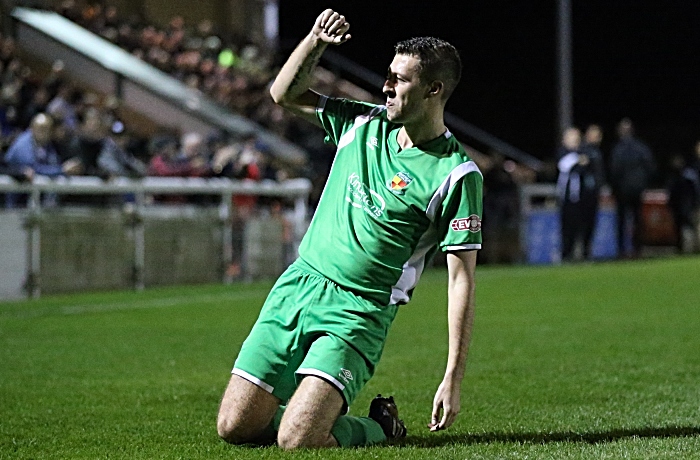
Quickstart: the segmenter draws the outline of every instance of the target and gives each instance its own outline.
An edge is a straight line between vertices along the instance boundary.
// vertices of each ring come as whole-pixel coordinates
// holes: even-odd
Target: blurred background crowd
[[[26,182],[36,176],[88,175],[102,178],[158,176],[179,177],[224,177],[254,181],[281,181],[295,177],[308,177],[315,186],[309,203],[313,209],[332,161],[333,149],[324,144],[322,131],[286,113],[269,98],[267,88],[277,69],[277,59],[243,37],[222,38],[209,19],[188,25],[182,17],[174,16],[164,28],[148,23],[141,18],[121,16],[116,7],[95,3],[81,4],[68,0],[55,7],[56,12],[109,41],[230,110],[299,145],[308,152],[307,163],[290,165],[275,156],[254,132],[236,137],[218,129],[206,134],[165,130],[147,134],[130,124],[116,95],[101,95],[83,87],[66,75],[62,61],[55,61],[50,69],[37,68],[24,60],[11,36],[0,36],[0,172]],[[639,251],[640,208],[643,190],[653,187],[667,189],[680,250],[698,250],[698,209],[700,201],[700,141],[694,151],[676,153],[662,165],[642,140],[644,133],[635,133],[632,121],[624,118],[614,133],[604,133],[599,125],[567,129],[562,136],[560,149],[547,161],[548,168],[535,172],[496,151],[473,154],[485,177],[484,232],[500,239],[517,238],[518,185],[538,181],[556,181],[561,212],[563,260],[573,260],[576,243],[584,249],[578,258],[591,258],[590,246],[601,194],[608,192],[617,202],[620,248],[625,234],[633,234],[632,257]],[[321,68],[315,86],[323,93],[377,102],[376,96]],[[510,248],[486,250],[484,258],[495,262],[511,260]],[[23,206],[22,196],[7,194],[3,200],[6,207]],[[239,208],[255,205],[241,197]],[[172,196],[169,200],[182,201],[187,199]],[[607,137],[609,148],[602,147]],[[624,230],[627,221],[632,229]]]

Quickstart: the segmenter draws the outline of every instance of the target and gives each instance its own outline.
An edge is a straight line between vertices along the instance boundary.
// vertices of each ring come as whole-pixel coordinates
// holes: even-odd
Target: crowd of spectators
[[[34,174],[55,175],[93,175],[106,179],[117,176],[141,177],[145,176],[226,177],[250,180],[282,180],[291,174],[252,133],[235,140],[223,132],[212,132],[208,137],[195,133],[168,133],[147,138],[136,136],[119,116],[119,101],[111,96],[100,96],[77,87],[64,75],[62,63],[56,62],[48,75],[37,75],[18,58],[14,39],[0,36],[0,159],[0,172],[24,180],[30,180]],[[186,24],[182,17],[173,17],[165,27],[158,27],[135,17],[122,17],[116,7],[65,0],[56,7],[57,12],[207,96],[219,104],[256,122],[278,135],[298,144],[309,153],[308,165],[302,173],[315,183],[311,206],[320,193],[333,156],[320,131],[301,119],[289,115],[269,98],[266,88],[276,72],[273,55],[240,37],[221,38],[208,19],[194,25]],[[583,240],[584,257],[590,257],[590,244],[597,206],[597,197],[603,184],[610,185],[620,205],[620,221],[627,222],[626,214],[633,214],[632,225],[639,229],[640,190],[629,191],[624,183],[647,184],[654,171],[647,148],[631,135],[631,124],[612,151],[606,178],[600,146],[602,132],[599,126],[591,125],[583,135],[575,128],[568,130],[557,157],[564,232],[564,258],[571,258],[575,240]],[[533,173],[496,152],[476,158],[485,176],[485,221],[484,230],[512,235],[517,227],[517,207],[514,203],[518,183],[534,181]],[[680,241],[682,230],[697,224],[698,196],[688,192],[700,188],[697,184],[698,158],[673,158],[668,186]],[[372,95],[319,67],[315,85],[328,94],[373,101]],[[244,212],[254,206],[255,198],[235,197],[237,208]],[[154,197],[163,201],[186,201],[185,197]],[[11,207],[22,203],[17,197],[8,197],[6,201]],[[490,260],[508,259],[507,254],[488,254]],[[624,178],[631,174],[644,174],[643,178]],[[639,239],[635,236],[633,250],[638,251]],[[619,237],[622,242],[625,231],[621,228]],[[629,173],[638,166],[639,173]]]
[[[331,163],[333,149],[324,143],[323,135],[316,127],[301,119],[293,116],[272,101],[267,89],[277,70],[274,54],[241,37],[234,36],[226,37],[215,30],[212,21],[205,19],[196,24],[187,24],[181,16],[175,16],[162,28],[137,17],[121,15],[115,6],[102,6],[98,3],[80,4],[72,0],[65,0],[56,9],[58,13],[129,52],[135,56],[177,79],[189,87],[206,95],[222,106],[250,119],[274,133],[302,147],[310,155],[303,174],[312,180],[314,187],[311,200],[312,207],[319,196]],[[314,86],[325,94],[379,102],[373,95],[321,67],[316,72]]]
[[[103,6],[98,3],[89,4],[66,0],[55,7],[56,12],[126,50],[135,56],[178,79],[189,87],[205,94],[221,105],[258,123],[270,131],[299,145],[310,155],[306,164],[292,172],[264,146],[255,140],[256,152],[252,154],[241,146],[251,143],[251,139],[233,139],[221,132],[212,133],[207,139],[198,139],[196,148],[184,146],[199,136],[193,133],[169,133],[148,138],[137,136],[119,116],[119,101],[113,96],[101,96],[78,87],[65,76],[62,63],[57,60],[49,75],[37,75],[18,59],[14,41],[11,37],[0,38],[0,58],[3,68],[0,120],[2,124],[1,155],[0,173],[9,173],[20,179],[30,179],[28,164],[17,164],[15,156],[5,157],[5,153],[19,133],[28,133],[32,118],[41,113],[50,118],[53,126],[51,146],[55,150],[64,175],[92,175],[101,177],[157,175],[172,176],[223,176],[259,180],[270,179],[277,180],[293,175],[302,175],[312,180],[313,186],[310,205],[314,206],[321,192],[332,158],[332,149],[324,143],[322,133],[311,124],[290,115],[272,101],[267,92],[267,86],[274,75],[273,58],[255,45],[237,37],[226,41],[213,30],[212,22],[206,19],[191,27],[177,15],[162,29],[135,17],[122,17],[115,6]],[[319,67],[316,86],[333,95],[351,95],[356,98],[370,100],[372,95]]]
[[[616,206],[616,243],[619,258],[635,258],[640,256],[644,240],[651,238],[644,217],[644,192],[652,187],[665,188],[667,195],[667,204],[671,217],[665,224],[675,231],[675,241],[678,251],[684,253],[700,251],[700,141],[693,152],[671,154],[669,163],[671,171],[664,175],[650,147],[637,136],[633,123],[629,118],[623,118],[616,126],[616,139],[611,148],[606,162],[601,149],[602,131],[599,125],[593,124],[588,127],[583,136],[578,128],[570,127],[564,131],[556,156],[559,174],[557,184],[562,226],[562,259],[567,261],[593,258],[591,250],[602,187],[607,186]],[[580,254],[573,254],[577,244],[582,250]]]
[[[254,180],[283,180],[291,175],[285,164],[272,156],[267,146],[259,142],[254,132],[237,139],[222,131],[212,131],[207,137],[194,132],[178,133],[164,132],[148,137],[137,135],[119,115],[121,111],[118,100],[112,96],[102,96],[79,87],[66,75],[61,61],[56,61],[47,73],[41,74],[28,66],[20,58],[13,38],[0,36],[0,174],[9,175],[20,181],[30,181],[37,174],[51,177],[79,175],[96,176],[106,180],[116,177],[172,176],[187,177],[223,177]],[[27,200],[25,196],[9,194],[2,199],[7,207],[23,206]],[[89,196],[80,202],[104,204],[104,200]],[[47,205],[56,202],[55,197],[48,197]]]

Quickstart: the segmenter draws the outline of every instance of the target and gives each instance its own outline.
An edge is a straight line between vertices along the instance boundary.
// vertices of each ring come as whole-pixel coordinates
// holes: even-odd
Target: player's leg
[[[337,388],[320,378],[313,376],[306,376],[301,382],[297,390],[289,402],[280,423],[277,440],[279,446],[285,449],[290,449],[304,447],[329,447],[338,446],[338,443],[331,433],[333,427],[340,414],[344,404],[344,400]]]
[[[357,417],[340,415],[354,399],[372,375],[373,366],[369,366],[363,355],[345,340],[335,335],[320,335],[311,345],[304,360],[297,371],[299,386],[290,400],[279,427],[278,444],[285,448],[310,447],[326,447],[338,445],[344,447],[370,445],[392,438],[405,436],[405,428],[402,433],[392,428],[396,426],[404,427],[395,409],[390,415],[384,411],[372,410],[369,417]],[[381,349],[382,343],[375,345]]]
[[[320,378],[313,376],[306,376],[290,401],[280,422],[278,436],[278,445],[284,449],[307,448],[365,446],[407,436],[403,421],[399,419],[398,410],[392,398],[382,398],[380,394],[373,400],[367,417],[359,417],[340,415],[344,405],[344,398],[335,386]]]
[[[217,420],[217,431],[224,440],[233,443],[262,443],[274,440],[276,435],[274,422],[279,422],[279,405],[290,398],[296,386],[295,373],[304,356],[303,346],[298,343],[298,306],[306,292],[303,281],[291,267],[279,279],[269,294],[256,322],[240,349],[228,386],[223,396]]]
[[[217,419],[217,430],[220,437],[226,441],[234,444],[251,443],[264,443],[274,441],[275,434],[274,430],[270,428],[274,417],[279,408],[280,400],[260,387],[233,373],[222,399]]]

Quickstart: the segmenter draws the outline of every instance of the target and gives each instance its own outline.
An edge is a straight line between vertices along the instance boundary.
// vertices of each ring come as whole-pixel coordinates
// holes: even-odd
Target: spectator
[[[690,167],[694,169],[700,178],[700,140],[695,145],[694,155],[692,157],[689,163]],[[696,210],[694,218],[695,220],[695,233],[698,239],[698,246],[700,249],[700,205]]]
[[[73,149],[72,145],[74,134],[63,121],[62,119],[53,117],[54,123],[54,127],[52,137],[52,142],[57,152],[62,163],[69,159],[73,156]]]
[[[154,153],[147,170],[148,175],[166,177],[202,177],[212,175],[211,167],[201,153],[202,141],[201,135],[194,133],[187,133],[181,136],[181,146],[179,150],[177,140],[169,136],[158,139],[154,142]],[[172,203],[188,203],[186,196],[174,195],[172,196],[159,196],[153,197],[156,201]]]
[[[32,174],[30,170],[23,166],[11,165],[6,164],[4,158],[0,158],[0,175],[5,175],[10,176],[14,179],[20,181],[26,181],[31,180]]]
[[[517,185],[513,178],[514,162],[507,160],[502,153],[495,151],[490,154],[491,160],[490,165],[483,175],[484,196],[483,201],[483,213],[484,219],[482,229],[485,238],[489,239],[493,244],[489,245],[491,249],[483,250],[479,253],[480,260],[490,263],[512,262],[517,253],[511,245],[517,238],[518,198]]]
[[[50,116],[40,112],[32,119],[29,129],[19,135],[9,148],[4,158],[7,167],[19,172],[29,181],[37,174],[53,177],[63,175],[64,171],[52,142],[52,136],[53,122]],[[26,200],[26,196],[22,196],[15,194],[7,194],[6,199],[6,207],[16,207]]]
[[[61,60],[55,60],[52,65],[50,72],[44,79],[41,85],[48,90],[49,96],[49,101],[56,97],[61,87],[67,84],[65,73],[65,63]]]
[[[618,255],[623,258],[629,256],[625,245],[628,223],[628,218],[631,213],[632,257],[638,257],[641,247],[641,201],[642,193],[649,185],[656,168],[653,156],[649,147],[634,136],[634,128],[630,119],[624,118],[618,125],[618,132],[619,140],[612,150],[610,169],[610,178],[613,194],[617,202],[618,234]]]
[[[5,100],[0,100],[0,151],[5,151],[16,137],[22,132],[18,123],[18,115],[16,107],[10,104],[5,104]]]
[[[143,162],[138,159],[129,151],[128,147],[130,139],[124,125],[121,121],[115,121],[111,126],[110,133],[104,140],[96,162],[101,172],[109,177],[142,177],[147,174],[148,168]]]
[[[195,177],[211,176],[211,168],[209,161],[203,136],[195,132],[187,132],[181,138],[181,147],[179,155],[182,158],[192,166],[192,169],[188,176]]]
[[[79,128],[77,135],[73,136],[69,145],[69,151],[72,157],[64,163],[70,168],[70,172],[74,174],[93,176],[98,176],[104,178],[107,176],[100,168],[98,164],[98,157],[103,147],[103,143],[106,135],[105,128],[100,112],[96,109],[92,109],[87,112],[85,117]]]
[[[203,144],[206,158],[212,163],[212,169],[214,165],[214,160],[216,153],[231,143],[229,134],[223,130],[215,129],[207,135]],[[221,175],[221,171],[213,171],[213,175]]]
[[[47,111],[47,107],[50,99],[50,94],[47,88],[41,86],[35,90],[28,104],[23,107],[20,114],[19,122],[21,126],[29,126],[33,118],[38,114]]]
[[[581,133],[579,129],[574,127],[568,127],[562,134],[561,143],[557,150],[557,160],[559,160],[572,152],[578,153],[581,146]]]
[[[596,187],[599,193],[601,187],[605,184],[605,169],[603,155],[601,149],[601,145],[603,138],[603,133],[601,127],[596,124],[592,124],[587,127],[583,137],[583,142],[581,146],[581,153],[587,156],[592,166],[595,175],[596,183]]]
[[[695,219],[700,205],[700,176],[697,170],[690,166],[682,155],[674,155],[671,161],[671,176],[667,187],[669,194],[669,206],[673,213],[679,253],[695,252],[700,249]]]
[[[47,110],[48,114],[55,118],[60,118],[66,126],[72,132],[77,131],[79,124],[79,120],[76,108],[76,104],[79,94],[70,83],[63,82],[58,88],[56,96],[48,103]]]
[[[151,160],[148,170],[148,174],[152,176],[175,177],[200,177],[210,175],[211,170],[201,152],[202,144],[202,136],[196,133],[185,133],[181,139],[181,147],[179,150],[177,141],[169,137],[162,138],[155,141],[155,147],[156,151]]]
[[[259,150],[260,145],[255,134],[249,132],[238,142],[227,145],[217,150],[212,161],[213,168],[218,175],[244,181],[260,181],[262,177],[261,170],[258,161],[262,154]],[[227,274],[232,277],[238,277],[241,273],[241,265],[243,250],[243,239],[246,223],[255,212],[258,201],[257,195],[237,194],[232,196],[232,263],[227,269]]]
[[[590,259],[593,234],[595,228],[598,203],[598,191],[596,169],[589,156],[582,152],[580,131],[573,127],[567,129],[563,135],[562,150],[566,152],[560,159],[558,163],[559,175],[557,185],[561,208],[562,248],[561,256],[563,261],[571,261],[578,258],[575,252],[577,245],[582,246],[582,259]]]
[[[698,171],[700,174],[700,141],[699,141],[695,144],[694,155],[691,160],[690,165],[692,167]]]

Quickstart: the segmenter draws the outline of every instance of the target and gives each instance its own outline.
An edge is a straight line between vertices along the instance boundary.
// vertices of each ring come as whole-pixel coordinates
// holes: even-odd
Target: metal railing
[[[24,285],[28,295],[35,297],[40,295],[39,274],[40,270],[41,238],[39,221],[47,211],[62,210],[61,206],[46,208],[41,200],[46,194],[96,196],[104,195],[128,196],[130,200],[122,204],[122,212],[128,216],[133,234],[133,288],[144,289],[144,269],[146,257],[145,228],[142,217],[158,205],[150,204],[153,196],[183,195],[188,196],[204,195],[218,197],[218,206],[214,208],[221,226],[221,244],[224,267],[232,262],[232,242],[233,230],[232,217],[234,212],[233,197],[240,195],[281,198],[291,204],[288,219],[295,244],[299,241],[305,232],[307,223],[307,204],[312,182],[304,178],[288,180],[280,183],[272,181],[253,182],[219,178],[180,178],[148,177],[141,179],[115,178],[111,180],[82,176],[52,178],[37,175],[32,182],[19,182],[8,176],[0,176],[0,193],[24,194],[28,196],[25,212],[24,230],[27,236],[27,279]],[[223,273],[223,282],[232,282],[231,274]]]

